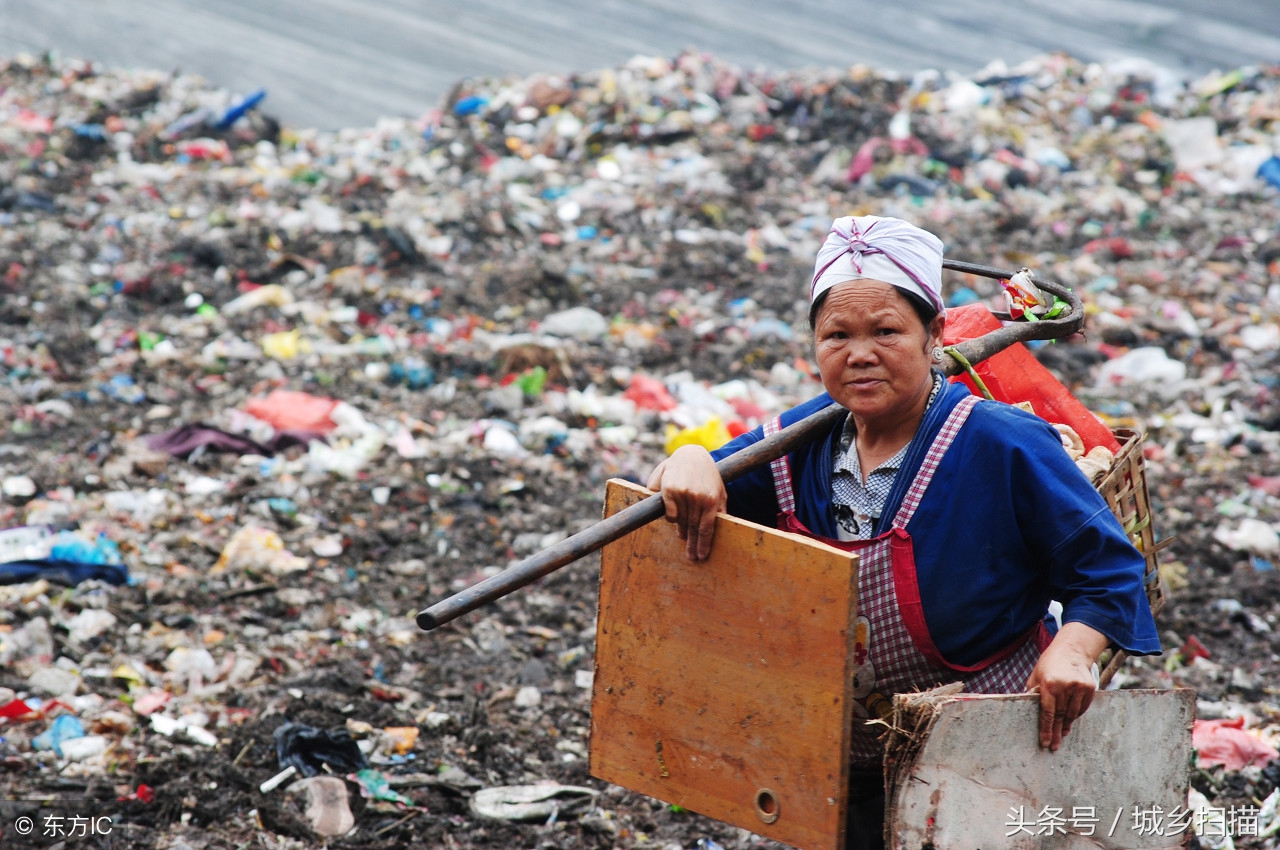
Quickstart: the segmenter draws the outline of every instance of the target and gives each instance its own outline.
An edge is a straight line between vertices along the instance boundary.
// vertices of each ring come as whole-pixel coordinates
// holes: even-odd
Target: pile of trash
[[[1165,657],[1130,661],[1117,679],[1127,686],[1196,686],[1206,732],[1236,743],[1202,750],[1193,785],[1215,807],[1273,804],[1234,846],[1275,846],[1280,709],[1276,700],[1280,458],[1280,68],[1242,68],[1186,84],[1133,61],[1098,66],[1057,54],[965,78],[928,71],[901,78],[861,68],[762,75],[690,52],[577,75],[465,81],[426,116],[331,133],[281,126],[263,113],[265,91],[234,96],[190,77],[28,57],[0,63],[0,401],[7,412],[0,452],[0,776],[4,829],[27,817],[45,846],[104,828],[138,848],[237,846],[268,830],[283,846],[440,847],[750,847],[763,839],[590,779],[586,766],[596,594],[591,558],[429,636],[414,627],[415,612],[596,521],[607,477],[638,479],[683,442],[715,446],[820,390],[810,358],[805,284],[832,217],[854,213],[902,216],[939,234],[950,258],[1035,272],[1076,289],[1089,309],[1087,334],[1034,350],[1108,424],[1147,429],[1146,462],[1161,535],[1179,538],[1166,554]],[[949,273],[948,304],[1004,303],[998,281]]]

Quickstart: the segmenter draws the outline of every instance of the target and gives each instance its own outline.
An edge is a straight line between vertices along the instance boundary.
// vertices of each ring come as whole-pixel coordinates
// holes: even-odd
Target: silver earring
[[[934,362],[942,362],[944,355],[944,351],[942,347],[935,346],[932,350],[931,354]]]

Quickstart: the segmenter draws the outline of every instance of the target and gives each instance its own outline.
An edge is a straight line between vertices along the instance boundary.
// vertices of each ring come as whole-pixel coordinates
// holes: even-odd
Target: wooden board
[[[1038,696],[971,696],[943,703],[928,735],[894,777],[889,817],[892,850],[970,850],[981,847],[1047,850],[1147,850],[1183,847],[1187,834],[1167,825],[1175,809],[1186,812],[1191,752],[1190,732],[1195,712],[1194,690],[1099,691],[1087,712],[1077,720],[1057,753],[1038,747]]]
[[[712,556],[704,562],[690,562],[672,524],[659,520],[605,547],[602,558],[590,752],[591,773],[599,778],[806,850],[842,850],[844,841],[852,676],[850,644],[856,612],[856,556],[813,541],[722,515],[718,518]],[[617,480],[607,483],[606,516],[651,494],[643,488]]]

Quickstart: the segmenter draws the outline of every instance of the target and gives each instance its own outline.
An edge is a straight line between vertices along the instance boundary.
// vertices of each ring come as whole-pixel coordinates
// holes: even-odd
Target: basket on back
[[[1120,446],[1109,472],[1096,486],[1133,544],[1145,557],[1144,584],[1153,615],[1161,612],[1166,600],[1166,590],[1160,579],[1157,553],[1171,543],[1172,538],[1157,542],[1154,527],[1154,521],[1145,474],[1142,433],[1125,427],[1112,430]],[[1127,656],[1121,651],[1115,651],[1106,664],[1100,678],[1100,687],[1105,687]]]

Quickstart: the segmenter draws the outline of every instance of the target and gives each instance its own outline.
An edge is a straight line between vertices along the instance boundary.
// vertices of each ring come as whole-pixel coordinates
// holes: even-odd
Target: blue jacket
[[[972,665],[1007,646],[1044,617],[1049,601],[1056,599],[1063,605],[1062,623],[1081,621],[1132,655],[1158,654],[1161,649],[1143,585],[1144,557],[1129,541],[1108,505],[1063,450],[1058,433],[1041,419],[1001,402],[978,403],[944,458],[907,529],[912,538],[924,615],[935,645],[948,663]],[[797,518],[816,535],[837,537],[831,494],[832,451],[840,430],[839,424],[831,433],[790,454]],[[927,450],[953,407],[970,392],[964,385],[947,383],[917,430],[886,503],[878,533],[892,520]],[[767,464],[728,484],[729,513],[773,528],[778,510],[771,472]],[[781,414],[783,427],[834,403],[826,393]],[[759,427],[712,453],[716,461],[763,438]]]

